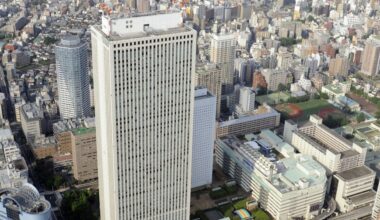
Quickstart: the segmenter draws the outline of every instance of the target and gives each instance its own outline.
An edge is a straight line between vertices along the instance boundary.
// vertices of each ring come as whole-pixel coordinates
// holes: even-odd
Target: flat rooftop
[[[366,166],[360,166],[362,167],[358,167],[336,174],[336,176],[342,178],[342,179],[348,181],[346,180],[351,180],[365,176],[370,175],[375,175],[374,171],[373,171]]]

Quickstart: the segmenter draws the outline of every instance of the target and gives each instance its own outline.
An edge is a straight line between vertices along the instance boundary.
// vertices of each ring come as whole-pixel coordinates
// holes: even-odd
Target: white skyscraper
[[[193,121],[193,136],[192,159],[192,180],[191,182],[192,188],[206,186],[212,183],[213,157],[213,149],[215,137],[215,125],[216,103],[216,97],[209,93],[206,88],[197,88],[195,91],[194,116]]]
[[[85,117],[89,116],[91,112],[90,101],[90,96],[88,68],[88,64],[87,47],[85,42],[82,42],[78,36],[66,35],[61,40],[56,46],[55,49],[57,73],[57,78],[59,101],[59,107],[62,120],[63,119],[68,119],[72,118]]]
[[[106,16],[102,18],[102,26],[92,26],[92,41],[94,72],[96,120],[97,128],[98,164],[101,214],[102,220],[127,220],[152,219],[173,220],[188,219],[190,212],[191,167],[194,91],[194,82],[196,39],[196,31],[183,25],[181,13],[176,11],[159,11],[144,15]]]
[[[240,89],[240,93],[239,102],[240,107],[243,112],[249,112],[254,110],[255,106],[255,94],[254,90],[248,87],[244,87]]]

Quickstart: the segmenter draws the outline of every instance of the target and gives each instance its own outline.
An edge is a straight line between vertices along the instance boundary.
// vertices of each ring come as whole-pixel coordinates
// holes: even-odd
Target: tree
[[[98,219],[99,214],[97,210],[92,207],[97,207],[99,202],[99,198],[98,193],[92,190],[71,190],[67,191],[63,194],[62,211],[67,219]]]
[[[316,19],[311,15],[309,15],[307,19],[309,22],[314,21]]]
[[[356,117],[357,122],[359,123],[365,121],[366,117],[365,117],[364,113],[360,112],[362,113],[359,113]]]
[[[323,99],[329,99],[329,98],[328,94],[324,93],[321,92],[320,97]]]
[[[278,91],[286,91],[287,90],[287,86],[281,83],[278,85]]]
[[[58,40],[52,37],[47,36],[47,37],[44,38],[44,44],[48,45],[56,43]]]
[[[379,110],[375,113],[375,117],[378,119],[380,119],[380,110]]]
[[[297,43],[296,39],[292,38],[281,38],[280,40],[281,46],[288,47],[293,45]]]

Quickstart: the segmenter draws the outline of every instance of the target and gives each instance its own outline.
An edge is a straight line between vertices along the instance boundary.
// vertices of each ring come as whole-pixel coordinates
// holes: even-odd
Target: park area
[[[241,199],[231,202],[227,203],[227,204],[206,210],[201,211],[197,211],[196,215],[191,216],[191,219],[195,219],[198,218],[202,220],[211,220],[220,219],[224,217],[228,217],[232,220],[241,220],[242,216],[237,213],[246,213],[251,217],[256,220],[269,220],[271,219],[270,215],[263,210],[258,207],[254,210],[253,211],[249,211],[246,209],[246,205],[247,199]]]
[[[340,117],[343,113],[338,109],[332,105],[326,100],[322,99],[313,99],[305,102],[295,103],[288,103],[280,104],[275,107],[277,111],[279,111],[285,119],[292,119],[297,121],[301,121],[308,120],[309,116],[313,114],[316,114],[325,119],[329,116],[336,117]]]

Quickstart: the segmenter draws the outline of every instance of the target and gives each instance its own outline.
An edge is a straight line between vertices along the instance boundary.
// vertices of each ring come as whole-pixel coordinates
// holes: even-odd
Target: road
[[[352,211],[338,216],[333,218],[330,219],[332,220],[355,220],[366,216],[371,215],[372,211],[372,206],[364,206],[366,207],[359,208]]]

